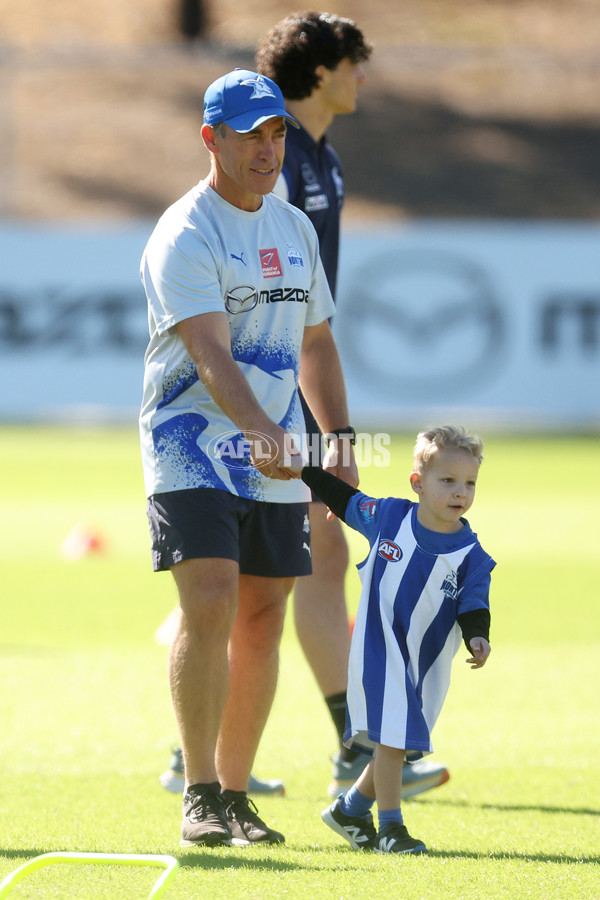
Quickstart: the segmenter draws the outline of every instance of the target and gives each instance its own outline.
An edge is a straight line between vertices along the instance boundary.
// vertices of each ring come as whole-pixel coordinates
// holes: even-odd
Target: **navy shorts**
[[[269,577],[293,577],[311,574],[310,531],[307,503],[271,503],[248,499],[215,488],[196,488],[155,494],[148,499],[147,511],[152,541],[153,571],[164,571],[182,560],[197,558],[230,558],[240,564],[240,574]]]

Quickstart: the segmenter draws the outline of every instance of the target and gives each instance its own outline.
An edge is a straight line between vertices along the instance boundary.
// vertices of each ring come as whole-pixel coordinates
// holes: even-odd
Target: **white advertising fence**
[[[600,426],[600,227],[590,225],[445,222],[427,223],[348,234],[343,244],[335,331],[348,380],[352,409],[371,427],[423,426],[442,417],[463,421],[473,427],[481,423],[513,428],[594,428]]]
[[[343,234],[335,332],[346,375],[354,425],[377,430],[422,427],[434,421],[457,419],[472,427],[586,429],[600,427],[600,227],[592,224],[464,222],[448,221],[393,225],[370,223],[362,229],[347,228]],[[13,421],[48,419],[134,419],[141,397],[143,355],[148,335],[145,299],[138,275],[139,259],[153,223],[131,226],[51,228],[6,223],[0,227],[0,420]]]

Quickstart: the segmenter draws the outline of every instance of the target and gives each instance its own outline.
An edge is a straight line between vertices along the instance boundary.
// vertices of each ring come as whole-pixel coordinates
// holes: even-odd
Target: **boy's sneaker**
[[[169,769],[162,773],[159,777],[160,784],[171,793],[182,794],[185,784],[183,758],[181,748],[175,748],[172,753],[169,763]],[[258,779],[254,775],[250,775],[248,786],[248,792],[281,795],[285,795],[285,787],[283,782],[275,779],[267,780]]]
[[[340,805],[341,798],[337,798],[335,802],[321,813],[322,820],[334,831],[348,841],[354,850],[370,850],[375,848],[376,834],[371,813],[361,817],[351,817],[342,812]]]
[[[183,797],[183,817],[180,846],[202,845],[206,846],[231,845],[232,840],[218,781],[210,784],[196,785],[191,786]]]
[[[412,838],[409,834],[405,825],[398,823],[391,823],[380,830],[376,837],[375,850],[384,853],[409,854],[425,854],[428,852],[425,844],[420,840]]]
[[[231,832],[233,845],[246,846],[257,843],[265,843],[276,844],[285,842],[284,835],[268,827],[259,817],[257,807],[244,791],[238,791],[224,790],[222,796],[228,825]]]

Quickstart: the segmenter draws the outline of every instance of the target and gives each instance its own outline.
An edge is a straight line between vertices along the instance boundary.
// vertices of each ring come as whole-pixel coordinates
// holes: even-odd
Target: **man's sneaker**
[[[402,780],[402,798],[407,799],[416,795],[432,789],[446,783],[450,777],[448,770],[441,764],[425,760],[420,760],[411,764],[405,764],[403,767]]]
[[[369,762],[371,757],[359,752],[356,757],[350,762],[344,761],[338,753],[332,759],[332,780],[327,791],[328,795],[333,799],[337,798],[347,791],[347,789],[353,785]]]
[[[183,797],[183,817],[180,846],[202,845],[207,846],[231,845],[232,840],[218,781],[214,783],[190,786]]]
[[[380,830],[376,837],[375,848],[376,852],[403,854],[425,854],[428,852],[425,844],[420,840],[412,838],[409,834],[405,825],[398,823],[391,823]]]
[[[185,785],[183,757],[181,748],[175,748],[172,753],[169,763],[169,769],[162,773],[159,777],[160,784],[167,790],[173,793],[180,794],[183,792]]]
[[[225,790],[222,794],[228,825],[232,835],[232,844],[239,846],[246,846],[257,843],[267,843],[276,844],[285,842],[284,835],[268,827],[259,817],[257,807],[244,791],[237,791]]]
[[[348,841],[354,850],[370,850],[375,848],[376,833],[371,813],[361,817],[352,817],[343,813],[340,807],[340,797],[335,802],[321,813],[322,820],[334,831]]]
[[[159,777],[160,784],[167,790],[173,793],[180,794],[183,792],[185,784],[183,758],[181,747],[173,750],[169,763],[169,769],[162,773]],[[251,774],[248,785],[248,792],[278,795],[285,795],[285,787],[283,782],[275,779],[269,780],[261,780]]]
[[[450,776],[445,766],[431,761],[420,760],[411,764],[405,764],[403,768],[402,787],[402,794],[404,800],[446,783]],[[328,788],[328,795],[332,798],[338,797],[353,785],[371,758],[361,753],[351,762],[346,762],[337,755],[333,758],[333,768],[332,773],[333,779]]]
[[[247,789],[248,793],[257,793],[283,796],[285,793],[285,785],[281,780],[275,779],[263,780],[258,778],[251,774],[249,778]]]

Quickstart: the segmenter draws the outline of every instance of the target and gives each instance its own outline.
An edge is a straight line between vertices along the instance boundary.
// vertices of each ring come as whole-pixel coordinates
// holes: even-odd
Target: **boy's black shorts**
[[[147,512],[150,527],[154,571],[168,570],[173,565],[186,559],[211,557],[232,559],[239,562],[241,574],[270,577],[292,577],[311,574],[310,531],[307,503],[271,503],[247,499],[222,490],[211,488],[196,488],[155,494],[148,499]]]

